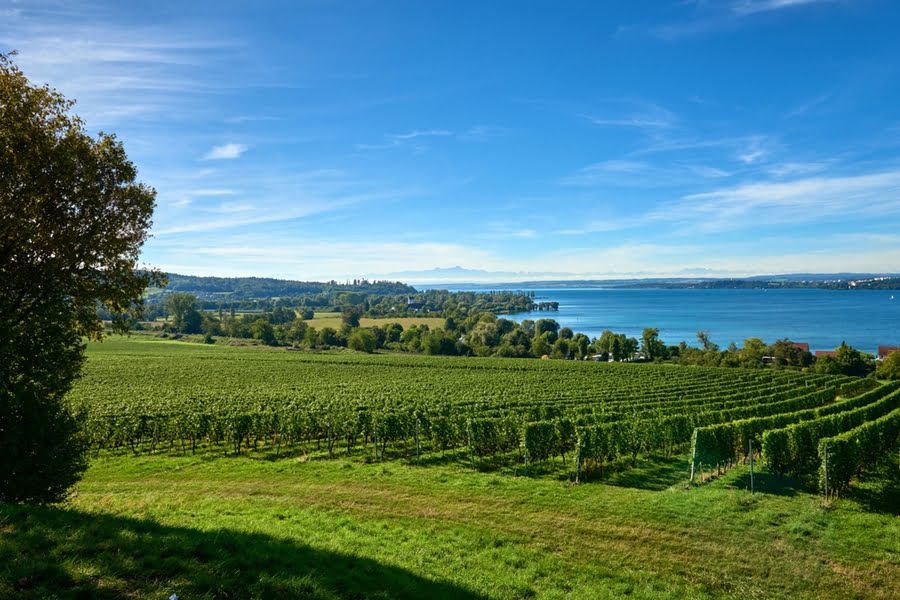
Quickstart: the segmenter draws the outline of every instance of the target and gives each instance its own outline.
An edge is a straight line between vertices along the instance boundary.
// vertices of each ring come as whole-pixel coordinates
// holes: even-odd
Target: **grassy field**
[[[900,458],[895,451],[864,481],[826,508],[813,488],[756,471],[757,494],[748,492],[748,468],[738,467],[700,487],[687,486],[688,456],[640,455],[636,467],[610,465],[602,477],[580,485],[571,484],[569,470],[554,460],[528,474],[482,460],[474,470],[464,449],[377,462],[364,452],[332,459],[310,448],[278,459],[266,444],[227,456],[218,448],[182,455],[177,446],[135,456],[127,449],[92,452],[92,466],[66,503],[48,507],[0,506],[0,598],[167,598],[175,592],[181,598],[743,598],[895,598],[900,566]],[[273,387],[280,373],[314,378],[316,364],[336,393],[347,385],[339,373],[357,361],[263,349],[211,347],[167,341],[116,341],[91,348],[83,397],[102,394],[104,381],[121,393],[143,394],[122,379],[130,368],[152,388],[168,393],[211,376],[212,366],[225,359],[238,371],[220,386],[240,390],[241,369],[266,369]],[[380,368],[383,362],[408,378],[404,386],[421,378],[421,394],[436,385],[441,368],[471,364],[463,360],[361,357],[356,368]],[[499,367],[513,366],[522,382],[533,364],[549,382],[557,371],[572,381],[576,373],[603,372],[599,366],[473,360],[472,382],[503,380]],[[172,373],[151,376],[155,355]],[[430,381],[421,365],[441,364]]]
[[[317,460],[151,456],[139,457],[98,457],[68,504],[52,507],[0,506],[0,597],[55,598],[109,597],[165,598],[175,592],[182,598],[765,598],[897,598],[895,584],[900,579],[897,460],[895,456],[883,473],[828,510],[812,495],[782,482],[754,496],[743,489],[748,472],[739,469],[704,487],[686,490],[680,469],[661,459],[645,461],[636,473],[611,484],[570,485],[562,482],[473,472],[453,464],[421,467],[399,461],[377,464]],[[764,487],[775,483],[762,475],[757,482]]]
[[[363,327],[379,327],[386,324],[393,323],[399,323],[405,330],[414,325],[418,326],[426,325],[430,328],[443,328],[445,325],[445,319],[440,317],[399,317],[369,318],[360,318],[360,325]],[[313,319],[306,320],[307,323],[319,330],[325,327],[329,327],[339,330],[342,325],[341,313],[333,312],[316,312]]]

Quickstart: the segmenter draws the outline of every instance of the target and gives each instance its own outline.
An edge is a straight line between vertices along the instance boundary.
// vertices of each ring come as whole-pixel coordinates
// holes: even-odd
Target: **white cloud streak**
[[[602,113],[615,113],[613,114],[583,114],[579,116],[598,126],[635,128],[650,131],[660,129],[668,129],[674,126],[675,116],[669,111],[664,108],[652,103],[642,102],[619,101],[606,103],[613,105],[603,109]],[[620,105],[630,105],[624,112]]]
[[[807,5],[831,3],[836,0],[743,0],[732,5],[732,11],[737,15],[742,17],[760,13],[777,11],[781,10],[794,8]]]
[[[429,129],[427,130],[415,130],[405,133],[385,135],[386,142],[382,143],[372,144],[364,143],[356,144],[356,149],[364,151],[371,150],[380,150],[396,148],[407,146],[413,147],[417,151],[423,150],[424,146],[421,142],[422,138],[448,137],[454,135],[452,131],[443,129]]]
[[[725,231],[769,224],[798,224],[841,218],[877,215],[894,215],[900,212],[900,170],[862,175],[841,177],[812,177],[786,182],[767,182],[749,183],[698,194],[692,194],[664,205],[649,215],[650,219],[691,225],[691,230],[710,231]]]
[[[229,160],[238,158],[250,148],[244,144],[234,143],[228,143],[223,145],[213,147],[207,154],[203,156],[203,160]]]
[[[600,186],[653,188],[676,185],[691,185],[709,179],[719,179],[731,176],[731,172],[709,165],[686,163],[672,163],[660,164],[627,159],[613,159],[590,164],[580,169],[575,173],[559,180],[562,185],[587,187]]]
[[[78,100],[77,111],[91,128],[134,124],[134,120],[184,114],[192,105],[189,99],[198,94],[208,94],[230,86],[229,80],[209,66],[231,49],[233,44],[206,38],[199,31],[183,32],[176,27],[139,26],[108,22],[108,16],[102,8],[86,6],[61,12],[45,11],[28,5],[6,19],[0,30],[0,49],[16,49],[19,53],[16,61],[30,79],[37,83],[48,83],[68,97]]]

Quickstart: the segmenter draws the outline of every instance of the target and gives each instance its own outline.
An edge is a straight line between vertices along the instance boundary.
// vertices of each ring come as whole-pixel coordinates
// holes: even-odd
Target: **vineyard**
[[[746,370],[564,361],[510,360],[386,355],[314,354],[151,341],[111,340],[92,349],[84,377],[70,396],[72,404],[84,419],[90,443],[98,450],[139,454],[215,452],[238,454],[256,449],[280,455],[312,454],[380,461],[403,457],[419,460],[453,451],[475,466],[505,464],[524,474],[551,461],[569,470],[576,481],[594,477],[614,462],[626,469],[645,453],[692,453],[691,471],[720,470],[748,458],[751,450],[777,472],[800,476],[821,473],[821,485],[835,493],[897,441],[900,418],[900,386],[879,386],[874,381],[773,370]]]

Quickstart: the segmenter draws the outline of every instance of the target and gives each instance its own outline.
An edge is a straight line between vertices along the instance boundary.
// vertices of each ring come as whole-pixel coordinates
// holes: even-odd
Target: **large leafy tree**
[[[140,311],[142,294],[148,283],[162,283],[158,272],[136,270],[139,250],[148,235],[156,192],[136,181],[136,170],[114,135],[89,136],[79,118],[69,113],[73,103],[49,87],[32,85],[7,55],[0,54],[0,457],[0,501],[56,501],[62,498],[86,467],[85,450],[75,420],[63,398],[79,374],[83,362],[84,338],[100,339],[105,331],[96,311],[101,304],[113,315],[113,329],[124,330],[129,313]]]

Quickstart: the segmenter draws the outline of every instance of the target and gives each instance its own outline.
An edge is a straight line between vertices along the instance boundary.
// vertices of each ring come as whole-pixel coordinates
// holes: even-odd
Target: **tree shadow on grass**
[[[371,559],[326,551],[262,534],[228,530],[206,531],[161,525],[156,522],[109,515],[97,515],[63,508],[10,505],[0,506],[0,598],[107,598],[136,597],[167,598],[175,592],[181,598],[311,598],[318,599],[457,598],[475,600],[483,597],[457,585],[433,581],[397,567],[383,565]]]
[[[862,480],[854,482],[850,489],[845,493],[846,498],[856,501],[863,508],[869,512],[874,512],[900,516],[900,455],[895,452],[891,452],[878,462],[874,468],[864,474]]]
[[[690,474],[686,456],[675,456],[669,457],[651,454],[639,457],[636,466],[632,466],[631,459],[621,459],[605,467],[603,477],[591,474],[585,479],[589,482],[598,481],[608,485],[654,491],[662,491],[678,484],[686,483]]]
[[[799,492],[814,492],[814,489],[800,480],[788,476],[775,474],[764,470],[754,470],[752,489],[756,492],[780,496],[793,497]],[[751,484],[749,470],[745,470],[734,477],[731,487],[750,490]]]

